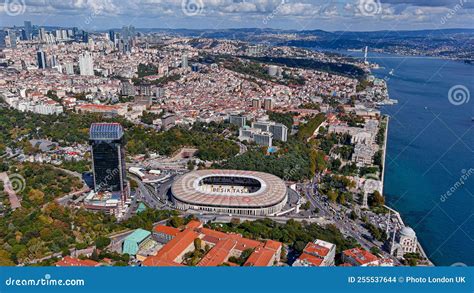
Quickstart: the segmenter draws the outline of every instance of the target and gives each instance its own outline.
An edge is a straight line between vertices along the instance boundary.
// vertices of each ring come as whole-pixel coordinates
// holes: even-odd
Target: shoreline
[[[385,185],[386,163],[387,149],[388,141],[389,125],[390,121],[390,117],[389,115],[385,115],[386,119],[386,125],[384,142],[383,153],[383,168],[381,181],[382,183],[382,188],[384,199],[385,197]],[[395,208],[390,207],[386,204],[383,206],[389,210],[389,211],[393,212],[399,223],[398,223],[401,228],[406,227],[401,215]],[[428,262],[428,266],[435,266],[433,262],[429,259],[427,254],[426,253],[417,237],[417,247],[419,252],[422,257],[426,259],[426,262]],[[389,234],[388,237],[392,237]]]

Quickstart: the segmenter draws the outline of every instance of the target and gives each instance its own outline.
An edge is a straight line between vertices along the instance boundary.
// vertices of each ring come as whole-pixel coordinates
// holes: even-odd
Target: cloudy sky
[[[200,28],[205,29],[251,27],[261,28],[318,29],[331,31],[340,30],[387,30],[459,28],[474,28],[474,0],[299,0],[0,0],[0,26],[22,25],[24,20],[30,20],[39,25],[75,26],[89,30],[115,28],[131,24],[140,28]]]

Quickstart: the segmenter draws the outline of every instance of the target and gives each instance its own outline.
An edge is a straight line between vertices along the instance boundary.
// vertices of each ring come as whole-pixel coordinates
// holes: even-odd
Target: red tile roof
[[[328,255],[328,254],[330,251],[329,249],[320,245],[316,244],[312,242],[309,242],[304,249],[304,252],[308,253],[306,254],[311,254],[317,256],[319,256],[323,258]]]
[[[180,230],[176,228],[162,225],[159,225],[154,228],[154,232],[159,233],[168,234],[166,235],[174,236],[178,235],[180,232]]]
[[[197,266],[219,266],[227,260],[232,249],[235,247],[236,243],[233,239],[227,239],[226,240],[220,241],[210,250],[198,264]]]
[[[303,252],[298,259],[300,261],[304,263],[306,263],[312,266],[321,266],[323,259],[320,258]]]
[[[250,256],[245,263],[244,266],[250,266],[261,267],[270,266],[273,264],[272,261],[274,257],[275,253],[275,251],[269,249],[263,248],[257,248]]]
[[[89,259],[83,260],[77,258],[69,257],[71,256],[66,256],[61,260],[57,262],[56,261],[56,266],[61,267],[96,267],[101,265],[97,262]]]
[[[369,252],[363,249],[359,248],[355,248],[343,251],[344,258],[345,257],[347,257],[353,259],[353,260],[361,265],[364,265],[378,260],[378,258]]]
[[[196,220],[193,220],[189,222],[186,226],[186,228],[195,229],[202,227],[202,223],[201,222]]]
[[[144,266],[153,266],[154,263],[157,263],[157,260],[165,260],[169,262],[174,262],[176,258],[186,250],[189,246],[193,244],[194,240],[199,237],[199,234],[189,229],[187,229],[180,233],[176,236],[169,242],[154,256],[148,257],[143,263]]]

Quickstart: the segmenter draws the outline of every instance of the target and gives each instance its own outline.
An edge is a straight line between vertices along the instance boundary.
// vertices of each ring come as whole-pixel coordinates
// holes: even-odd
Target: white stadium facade
[[[247,215],[262,216],[271,215],[280,212],[286,204],[288,199],[288,193],[287,188],[283,180],[273,175],[265,173],[249,171],[225,170],[201,170],[188,173],[182,176],[175,181],[171,187],[172,199],[176,208],[183,210],[192,209],[212,213],[221,213],[237,215]]]

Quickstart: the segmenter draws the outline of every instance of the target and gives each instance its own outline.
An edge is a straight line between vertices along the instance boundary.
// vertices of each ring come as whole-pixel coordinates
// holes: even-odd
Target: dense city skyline
[[[330,1],[290,0],[190,0],[178,1],[164,0],[142,1],[89,0],[85,1],[54,1],[8,0],[0,4],[0,26],[21,26],[24,20],[31,20],[39,25],[74,26],[89,30],[101,30],[120,27],[131,24],[141,28],[160,28],[175,29],[182,28],[205,29],[238,28],[268,28],[306,30],[319,29],[331,31],[356,31],[463,28],[472,28],[474,3],[466,0],[413,1],[409,0],[342,0]]]

